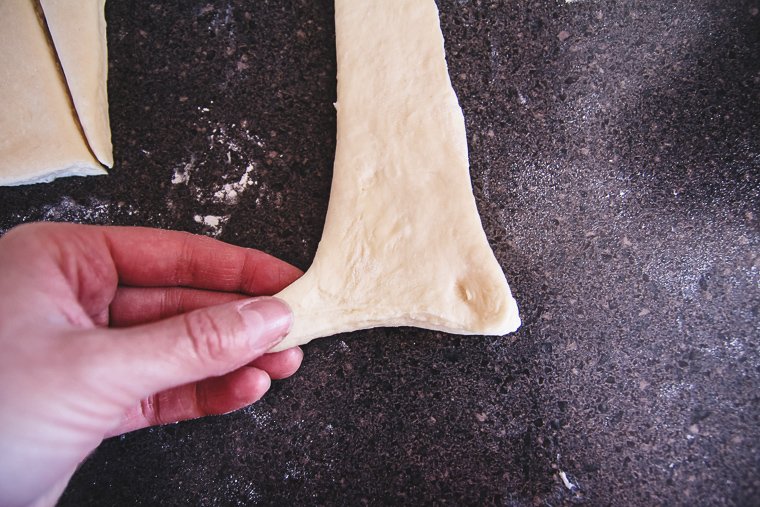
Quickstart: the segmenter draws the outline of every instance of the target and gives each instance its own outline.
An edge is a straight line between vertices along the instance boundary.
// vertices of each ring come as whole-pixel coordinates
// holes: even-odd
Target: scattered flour
[[[68,196],[63,196],[58,203],[45,205],[39,208],[33,208],[25,214],[14,214],[9,222],[13,225],[31,222],[44,221],[67,222],[89,224],[112,224],[115,217],[122,215],[133,216],[138,213],[132,205],[122,202],[113,203],[96,198],[91,198],[83,202],[78,202]]]
[[[259,182],[254,178],[256,167],[254,160],[261,156],[261,152],[266,152],[266,145],[258,135],[250,132],[244,119],[239,126],[236,122],[228,125],[212,121],[202,115],[200,121],[204,122],[208,133],[208,158],[198,160],[194,154],[189,161],[183,161],[174,168],[171,180],[172,186],[183,186],[190,190],[196,202],[200,204],[212,203],[233,206],[237,204],[245,191]],[[210,185],[201,183],[204,179],[192,176],[198,172],[209,173],[218,173],[220,164],[231,167],[222,171],[222,182]],[[201,114],[211,111],[206,107],[198,107]],[[245,167],[243,174],[238,177],[240,167]],[[237,179],[230,182],[225,181],[233,178]],[[203,213],[200,209],[195,213]],[[170,193],[174,191],[170,186]],[[168,200],[173,201],[169,195]]]
[[[176,218],[188,212],[186,208],[179,206],[180,202],[191,202],[195,205],[189,211],[195,222],[201,225],[203,233],[216,237],[221,235],[232,214],[246,192],[255,187],[257,194],[254,200],[256,207],[264,201],[270,202],[278,207],[282,205],[283,197],[281,192],[272,192],[264,182],[260,182],[256,160],[266,157],[272,158],[278,156],[277,152],[268,150],[265,142],[257,133],[252,133],[246,119],[233,123],[221,123],[209,117],[213,107],[213,100],[206,106],[198,106],[199,115],[198,122],[205,132],[208,149],[202,155],[196,154],[178,163],[173,169],[166,199],[167,206]],[[210,181],[208,175],[221,175],[216,181]],[[191,193],[189,201],[185,192]]]
[[[173,185],[184,184],[188,184],[190,180],[190,175],[191,171],[194,167],[195,163],[195,157],[193,154],[189,162],[180,165],[179,167],[175,168],[173,176],[171,181]]]
[[[209,142],[209,149],[213,150],[220,145],[227,150],[227,156],[228,162],[231,158],[231,153],[239,154],[242,150],[239,144],[234,137],[227,133],[231,128],[233,131],[237,128],[236,124],[232,124],[229,128],[225,125],[217,124],[211,128],[211,133],[208,138]]]
[[[658,393],[658,397],[668,400],[675,400],[680,398],[681,396],[688,395],[695,389],[693,384],[680,381],[682,382],[670,383],[666,384],[661,387]]]
[[[219,236],[223,232],[223,228],[230,218],[230,215],[217,216],[213,215],[209,215],[203,216],[199,215],[195,215],[193,220],[197,223],[202,224],[207,228],[209,233],[215,237]]]
[[[292,461],[288,461],[286,464],[286,472],[283,478],[284,480],[293,479],[303,479],[307,477],[304,467]]]
[[[225,184],[219,190],[214,193],[214,201],[232,205],[237,203],[241,194],[250,186],[256,183],[249,177],[254,168],[254,164],[248,164],[244,173],[241,177],[239,181]]]
[[[262,496],[256,487],[256,484],[243,477],[231,477],[226,484],[226,488],[232,498],[242,496],[242,498],[238,498],[237,505],[256,505],[262,500]]]
[[[700,278],[712,268],[714,261],[711,252],[693,248],[689,249],[683,248],[680,252],[675,249],[663,250],[661,257],[654,259],[644,267],[644,271],[658,284],[672,291],[679,291],[685,299],[692,299],[698,292]]]
[[[260,408],[258,404],[254,404],[242,409],[242,412],[251,417],[256,427],[260,429],[264,429],[268,427],[272,424],[272,415],[265,409]]]
[[[742,338],[734,336],[735,337],[723,337],[716,340],[709,346],[702,349],[706,354],[722,360],[727,359],[738,360],[747,353],[744,341]]]

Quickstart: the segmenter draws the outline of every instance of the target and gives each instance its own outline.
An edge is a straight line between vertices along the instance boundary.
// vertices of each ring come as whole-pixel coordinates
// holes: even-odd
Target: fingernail
[[[293,317],[292,311],[285,301],[271,297],[253,299],[239,307],[239,311],[247,327],[261,341],[270,346],[280,342],[288,333],[292,325]]]

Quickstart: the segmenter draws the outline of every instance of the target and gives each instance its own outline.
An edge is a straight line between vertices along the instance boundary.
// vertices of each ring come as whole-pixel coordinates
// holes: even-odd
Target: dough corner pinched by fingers
[[[338,129],[333,181],[324,232],[313,263],[305,275],[277,295],[289,303],[295,312],[294,326],[287,338],[272,350],[282,350],[324,336],[381,326],[413,326],[459,334],[502,335],[516,330],[520,324],[518,310],[503,272],[490,247],[482,227],[471,188],[464,119],[448,75],[435,0],[335,0],[338,71]]]

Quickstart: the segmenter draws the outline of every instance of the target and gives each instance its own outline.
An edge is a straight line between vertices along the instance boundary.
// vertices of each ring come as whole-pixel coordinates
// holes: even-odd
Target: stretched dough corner
[[[295,316],[294,326],[287,338],[272,350],[280,350],[339,333],[384,326],[413,326],[459,334],[500,335],[515,331],[520,325],[517,305],[483,230],[471,187],[464,118],[448,74],[435,0],[335,0],[335,10],[338,69],[337,142],[332,187],[324,230],[313,263],[305,275],[277,295],[292,306]]]

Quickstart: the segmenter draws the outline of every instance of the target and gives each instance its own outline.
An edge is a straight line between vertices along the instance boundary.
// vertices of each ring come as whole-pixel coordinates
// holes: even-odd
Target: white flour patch
[[[230,218],[230,215],[216,216],[218,215],[208,215],[204,216],[198,215],[194,215],[194,222],[204,225],[208,232],[215,237],[219,236],[223,231],[224,226]]]
[[[250,175],[254,168],[253,164],[249,164],[238,182],[224,184],[219,190],[214,193],[214,200],[217,202],[232,205],[237,204],[238,201],[242,193],[256,182],[251,179]]]
[[[189,184],[191,172],[194,167],[195,163],[195,157],[193,154],[189,162],[182,164],[175,169],[171,182],[175,185],[182,184]]]

